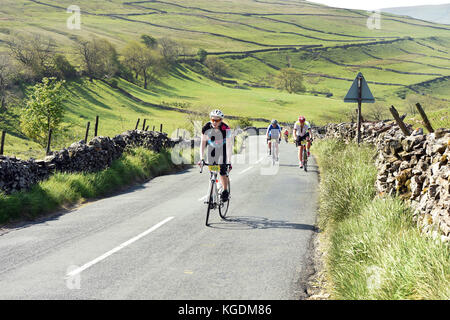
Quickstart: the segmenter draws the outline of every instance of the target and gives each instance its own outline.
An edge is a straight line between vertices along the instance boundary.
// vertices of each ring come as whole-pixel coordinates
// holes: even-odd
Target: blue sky
[[[354,9],[372,10],[384,8],[395,7],[409,6],[422,5],[426,5],[441,4],[450,3],[449,0],[439,1],[441,0],[378,0],[374,1],[352,0],[312,0],[311,2],[321,3],[329,6]]]

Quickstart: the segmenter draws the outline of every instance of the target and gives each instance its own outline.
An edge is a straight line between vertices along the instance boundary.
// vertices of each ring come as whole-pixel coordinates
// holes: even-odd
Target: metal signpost
[[[364,77],[361,72],[359,72],[352,85],[350,89],[344,99],[344,102],[358,102],[358,108],[357,141],[360,145],[361,135],[361,110],[362,102],[370,103],[374,103],[375,100],[372,94]]]

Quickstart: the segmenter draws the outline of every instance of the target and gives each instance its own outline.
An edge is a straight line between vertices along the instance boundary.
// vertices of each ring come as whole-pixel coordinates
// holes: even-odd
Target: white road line
[[[97,258],[87,263],[81,267],[74,270],[68,273],[67,272],[67,277],[72,277],[78,274],[92,266],[97,263],[103,260],[109,256],[117,252],[127,246],[135,242],[141,238],[156,230],[157,229],[174,218],[175,217],[170,217],[166,219],[157,224],[146,231],[127,241]]]
[[[266,159],[266,156],[263,157],[256,162],[257,163],[259,163],[265,159]]]
[[[243,174],[248,171],[252,169],[254,167],[252,166],[240,172],[239,174]]]

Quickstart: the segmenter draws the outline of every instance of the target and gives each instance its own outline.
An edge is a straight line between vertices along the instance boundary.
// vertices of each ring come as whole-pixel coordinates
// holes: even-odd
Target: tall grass
[[[450,249],[448,245],[421,235],[412,219],[412,211],[405,203],[398,199],[389,197],[385,198],[376,197],[374,184],[376,172],[372,159],[374,152],[369,146],[358,147],[331,140],[318,142],[316,150],[321,168],[321,190],[319,220],[328,240],[325,265],[327,275],[330,282],[329,288],[333,299],[450,299]]]
[[[170,172],[175,167],[170,160],[170,154],[167,150],[158,153],[142,148],[136,148],[126,152],[107,169],[93,173],[58,173],[35,185],[28,191],[23,191],[7,195],[0,193],[0,224],[19,218],[32,218],[55,210],[61,207],[73,205],[85,200],[105,196],[135,182],[144,181],[152,177]]]

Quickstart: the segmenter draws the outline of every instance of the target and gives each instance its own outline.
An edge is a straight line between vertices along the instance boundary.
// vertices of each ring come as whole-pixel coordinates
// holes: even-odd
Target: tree
[[[181,46],[176,42],[168,38],[163,38],[159,40],[159,43],[161,47],[160,51],[165,60],[168,64],[174,64],[180,55],[182,50]]]
[[[302,73],[293,68],[285,68],[281,69],[275,80],[275,84],[277,88],[281,90],[285,90],[289,93],[295,93],[304,92],[306,89],[303,83],[303,77]]]
[[[205,49],[201,48],[200,48],[197,53],[197,56],[200,62],[203,63],[204,63],[207,57],[208,53]]]
[[[142,56],[143,46],[139,43],[136,41],[130,41],[123,50],[122,54],[123,58],[122,63],[135,73],[135,79],[137,80],[139,75],[142,61]]]
[[[55,75],[58,79],[71,79],[75,78],[77,74],[75,69],[65,56],[61,54],[57,54],[53,59],[54,63]]]
[[[141,75],[144,81],[144,88],[147,89],[149,82],[153,82],[159,78],[163,74],[164,68],[163,58],[157,50],[153,50],[136,41],[132,41],[124,48],[123,53],[123,63],[129,68],[135,72],[136,79]]]
[[[366,114],[367,114],[369,118],[373,119],[375,121],[380,121],[384,120],[388,118],[388,108],[384,105],[381,103],[370,104],[370,106],[367,106]]]
[[[111,77],[115,75],[119,68],[118,56],[115,47],[108,41],[105,39],[93,38],[90,40],[84,40],[79,43],[78,51],[82,59],[84,73],[89,77],[91,81],[95,78],[98,79]]]
[[[58,129],[62,121],[64,113],[64,109],[62,103],[65,97],[63,85],[65,81],[64,80],[58,81],[54,78],[50,78],[44,77],[41,83],[36,84],[33,88],[32,92],[27,101],[25,106],[22,110],[20,118],[20,126],[25,135],[42,146],[44,147],[46,143],[46,138],[50,128],[54,131]]]
[[[7,91],[9,84],[10,86],[13,78],[14,72],[11,59],[8,56],[4,55],[0,55],[0,111],[4,110],[6,107],[6,102],[8,95]]]
[[[207,57],[205,61],[205,64],[209,70],[212,76],[215,78],[220,75],[225,76],[227,73],[228,66],[227,65],[224,61],[216,57]]]
[[[49,37],[44,37],[38,34],[33,34],[27,35],[17,34],[13,36],[8,44],[12,57],[19,61],[20,63],[31,71],[34,77],[39,79],[45,76],[49,76],[53,74],[54,70],[53,57],[55,53],[55,45],[53,39]]]
[[[148,35],[141,35],[141,39],[144,44],[149,48],[152,49],[156,49],[158,45],[158,44],[157,40],[153,37]]]

